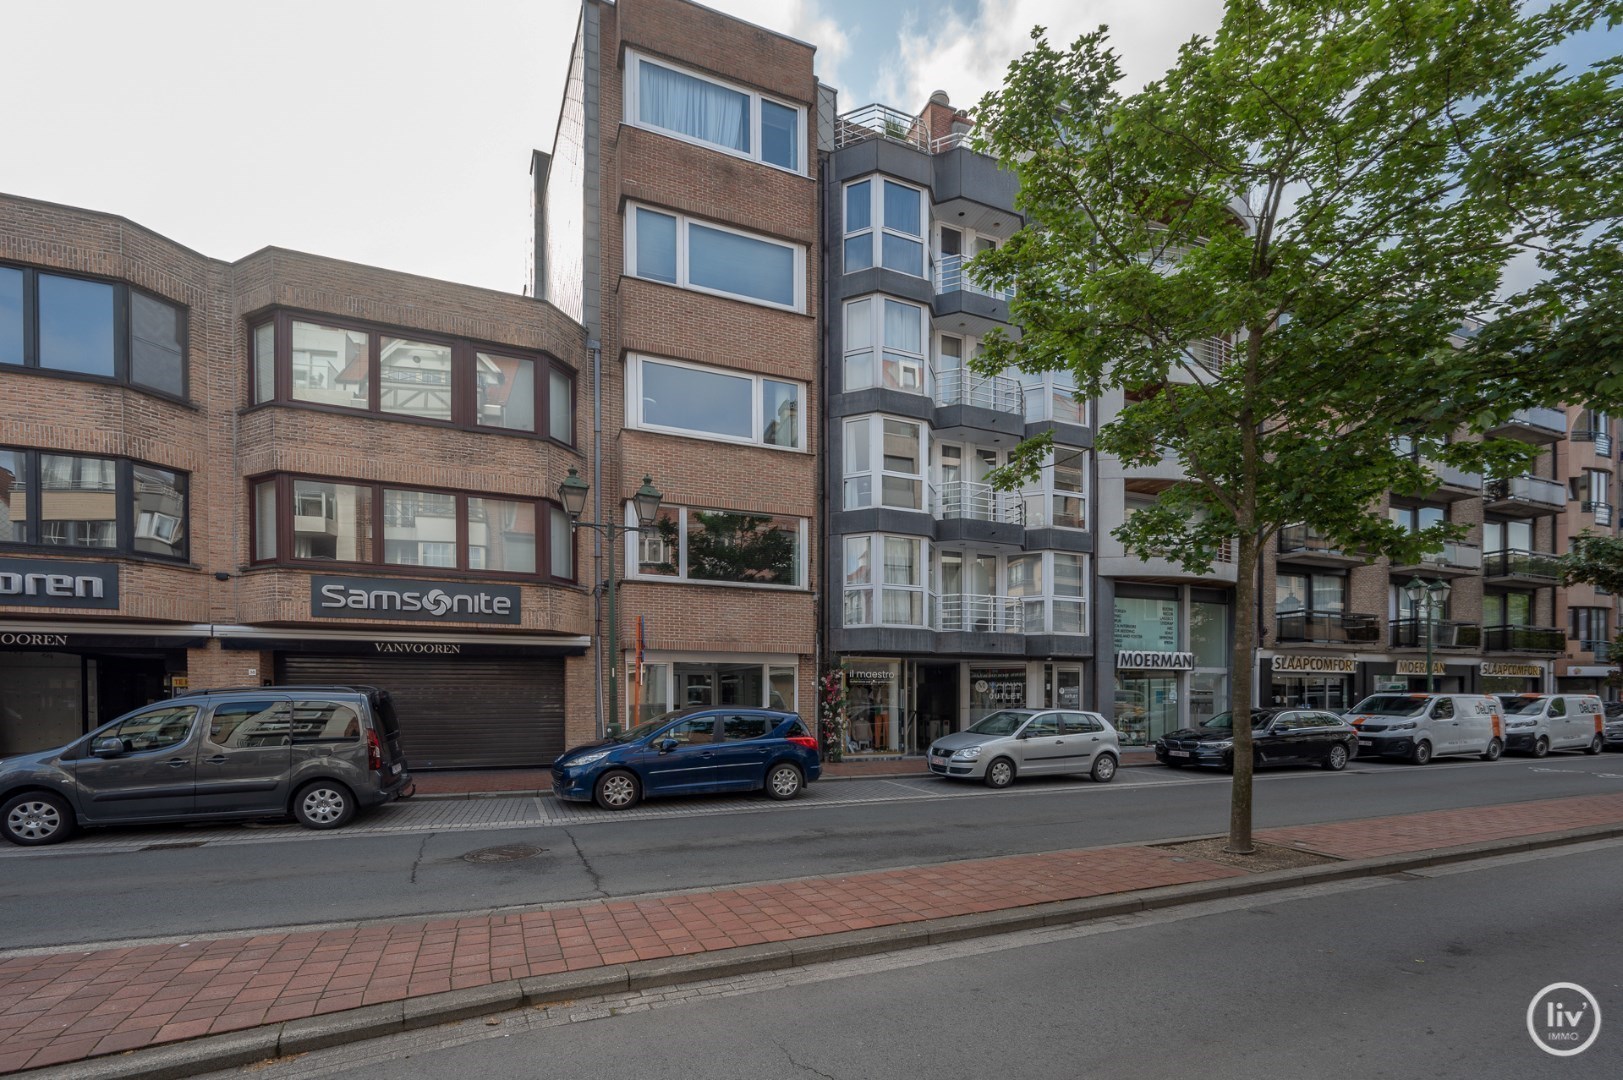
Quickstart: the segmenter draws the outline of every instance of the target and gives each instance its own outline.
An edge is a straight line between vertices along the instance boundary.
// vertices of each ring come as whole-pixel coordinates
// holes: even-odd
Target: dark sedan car
[[[552,764],[553,791],[560,800],[593,801],[606,810],[624,810],[636,805],[645,796],[734,792],[764,789],[774,799],[792,799],[821,774],[818,743],[796,713],[757,708],[688,708],[666,713],[620,735],[568,750]]]
[[[1604,704],[1604,747],[1609,750],[1623,750],[1623,702],[1609,701]]]
[[[1357,733],[1344,719],[1321,709],[1252,709],[1253,765],[1259,766],[1317,764],[1331,770],[1341,770],[1356,753]],[[1203,722],[1198,728],[1173,731],[1155,742],[1157,760],[1172,767],[1212,766],[1233,770],[1233,733],[1231,715],[1224,711]]]

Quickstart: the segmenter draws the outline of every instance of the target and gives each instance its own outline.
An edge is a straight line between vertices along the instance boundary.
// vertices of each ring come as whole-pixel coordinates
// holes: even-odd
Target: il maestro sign
[[[69,608],[119,608],[119,579],[117,565],[47,560],[0,558],[0,606],[18,605]]]
[[[377,578],[357,578],[317,575],[311,577],[311,614],[315,617],[407,621],[496,623],[520,624],[521,593],[518,587]]]

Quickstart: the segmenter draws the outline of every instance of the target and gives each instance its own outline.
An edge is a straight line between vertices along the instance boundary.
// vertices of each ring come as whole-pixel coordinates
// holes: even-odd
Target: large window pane
[[[768,708],[792,711],[796,710],[796,670],[791,667],[769,667]]]
[[[23,319],[23,272],[17,269],[0,267],[0,364],[24,364]]]
[[[677,222],[673,216],[638,208],[635,212],[635,224],[636,276],[675,284],[677,280]]]
[[[451,419],[451,376],[452,348],[447,345],[417,342],[387,336],[382,338],[380,354],[380,411],[427,419],[446,420]]]
[[[42,368],[111,377],[115,374],[114,354],[115,342],[114,289],[111,285],[46,274],[38,274],[39,363]]]
[[[385,489],[383,493],[384,563],[399,565],[455,568],[459,562],[456,545],[457,535],[456,499],[452,494]]]
[[[1081,451],[1060,449],[1055,451],[1053,479],[1055,492],[1053,500],[1053,525],[1068,528],[1085,528],[1084,502],[1081,496],[1084,473],[1084,456]]]
[[[799,446],[799,385],[767,379],[762,382],[764,428],[762,441],[767,445],[794,448]]]
[[[652,525],[636,534],[637,553],[637,571],[640,575],[674,577],[680,576],[680,536],[682,512],[680,508],[661,506]]]
[[[277,485],[275,480],[265,480],[254,485],[254,546],[253,559],[258,560],[274,560],[277,556]]]
[[[31,540],[27,511],[27,454],[21,450],[0,449],[0,543],[27,543]]]
[[[755,584],[799,585],[799,520],[770,515],[693,509],[688,511],[687,552],[687,575],[688,579]]]
[[[293,558],[345,562],[372,562],[373,515],[371,487],[306,480],[295,480],[293,488]]]
[[[844,486],[844,504],[846,509],[855,509],[870,506],[872,501],[870,421],[867,417],[846,422],[844,429],[843,458]]]
[[[917,306],[886,299],[884,303],[884,344],[887,349],[922,355],[923,351],[922,309]]]
[[[864,233],[857,236],[845,238],[843,252],[843,272],[850,273],[870,268],[873,264],[873,242],[871,233]]]
[[[470,559],[470,568],[513,573],[535,573],[537,568],[535,507],[533,503],[469,497],[468,504]]]
[[[38,541],[43,544],[93,548],[117,548],[117,461],[110,459],[41,454],[41,521]]]
[[[845,304],[845,325],[843,390],[850,391],[874,386],[873,337],[873,299],[862,299]]]
[[[883,505],[911,509],[922,509],[920,430],[919,425],[885,419],[883,427]]]
[[[888,181],[884,182],[884,225],[886,229],[904,232],[913,236],[921,236],[921,221],[922,193],[918,190]]]
[[[750,151],[750,96],[642,59],[639,63],[638,99],[640,119],[643,123],[745,153]]]
[[[921,242],[900,237],[887,232],[882,235],[882,265],[886,268],[914,276],[923,277],[923,246]]]
[[[186,477],[179,473],[135,464],[132,468],[133,490],[132,520],[134,524],[134,551],[183,559],[187,553],[186,507]]]
[[[569,517],[561,508],[549,505],[547,511],[549,522],[549,547],[550,571],[553,577],[568,580],[574,580],[574,534]]]
[[[791,248],[690,222],[688,237],[688,280],[691,285],[792,307],[795,302],[795,257]]]
[[[254,328],[252,345],[253,351],[253,403],[269,402],[275,397],[275,323],[268,322]]]
[[[364,409],[369,407],[369,342],[367,333],[303,322],[292,322],[291,327],[291,368],[292,396],[294,400]]]
[[[1190,645],[1196,667],[1226,668],[1230,662],[1228,632],[1228,605],[1197,601],[1190,604]]]
[[[870,228],[872,223],[872,213],[871,202],[872,194],[871,181],[863,181],[846,187],[845,220],[845,232],[849,234]]]
[[[754,439],[753,383],[751,379],[644,360],[641,365],[642,424],[702,432],[742,439]]]
[[[762,138],[761,157],[763,161],[789,169],[798,170],[800,139],[798,129],[799,111],[770,101],[761,100],[761,118]]]
[[[551,370],[549,374],[549,433],[552,438],[572,445],[574,441],[574,389],[573,378],[566,372]]]
[[[183,348],[183,315],[178,307],[132,290],[130,294],[130,382],[179,396],[185,391]]]
[[[508,357],[479,352],[475,356],[476,421],[480,425],[510,430],[535,431],[535,362],[529,359]]]

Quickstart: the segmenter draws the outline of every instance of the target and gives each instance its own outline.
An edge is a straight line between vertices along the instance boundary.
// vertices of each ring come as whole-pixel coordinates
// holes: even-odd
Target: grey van
[[[60,748],[0,760],[0,832],[17,845],[43,845],[67,839],[80,826],[142,824],[201,819],[228,820],[290,815],[309,829],[334,829],[350,822],[359,808],[377,805],[399,796],[411,782],[388,692],[365,686],[285,686],[197,691],[137,709]]]

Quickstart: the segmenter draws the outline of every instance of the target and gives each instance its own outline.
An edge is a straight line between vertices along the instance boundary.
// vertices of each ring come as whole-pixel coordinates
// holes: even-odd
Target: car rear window
[[[399,731],[397,717],[392,702],[392,696],[386,692],[380,692],[371,698],[374,714],[381,725],[383,734],[386,738],[391,739],[397,736]]]
[[[295,745],[353,743],[361,738],[361,727],[359,713],[349,704],[323,700],[294,700],[291,729],[292,741]]]

